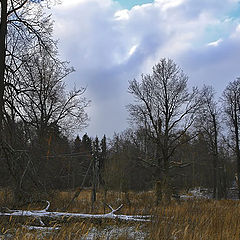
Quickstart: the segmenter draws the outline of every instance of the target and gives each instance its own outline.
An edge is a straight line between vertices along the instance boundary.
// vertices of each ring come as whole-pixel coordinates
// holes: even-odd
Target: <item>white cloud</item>
[[[180,5],[185,1],[183,0],[155,0],[155,3],[159,4],[162,10],[164,11],[170,8],[172,8],[176,7]]]
[[[210,81],[219,81],[218,87],[225,85],[224,78],[230,68],[231,74],[236,74],[237,68],[235,63],[240,61],[237,54],[238,48],[236,37],[240,35],[239,19],[234,21],[231,16],[228,16],[228,12],[236,7],[237,3],[230,0],[157,0],[153,3],[136,6],[129,10],[120,8],[118,4],[111,0],[64,0],[63,5],[54,8],[55,28],[55,34],[60,40],[60,49],[63,56],[73,64],[77,71],[73,77],[78,85],[88,86],[88,95],[92,100],[91,117],[94,124],[88,129],[92,135],[105,133],[109,134],[116,130],[123,129],[128,124],[122,120],[128,116],[124,106],[130,101],[130,97],[127,93],[128,81],[143,73],[151,71],[151,67],[162,57],[169,57],[174,59],[191,77],[190,81],[197,83],[205,76],[211,76]],[[114,115],[109,112],[109,117],[105,116],[108,109],[115,110]],[[114,130],[112,122],[120,128]],[[111,125],[105,122],[111,120]],[[231,80],[232,75],[225,81]],[[106,127],[101,130],[101,125]],[[213,73],[211,67],[215,68]],[[215,70],[220,66],[219,71]],[[107,129],[107,125],[112,126]],[[224,73],[220,72],[224,69]]]
[[[235,34],[236,36],[240,36],[240,23],[236,28]]]
[[[220,38],[221,39],[219,39],[216,41],[211,42],[207,44],[207,46],[211,46],[215,47],[219,46],[219,44],[224,40]]]
[[[138,46],[139,45],[133,45],[129,51],[128,54],[129,56],[133,55],[136,50]]]
[[[116,19],[117,20],[128,20],[129,18],[129,10],[125,9],[124,10],[120,10],[115,13],[114,16]]]
[[[240,23],[236,28],[236,32],[240,33]]]

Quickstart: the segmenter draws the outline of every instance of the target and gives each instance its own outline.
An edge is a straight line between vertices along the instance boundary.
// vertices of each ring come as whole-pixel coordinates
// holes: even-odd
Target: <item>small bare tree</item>
[[[156,158],[152,162],[152,166],[156,167],[156,190],[157,204],[160,203],[162,192],[168,201],[169,200],[170,194],[170,170],[177,167],[182,167],[185,165],[180,161],[173,161],[173,156],[175,151],[184,141],[179,141],[186,133],[193,124],[195,118],[194,114],[199,106],[199,98],[197,98],[198,92],[196,88],[193,89],[192,93],[189,93],[187,89],[187,82],[188,78],[178,66],[171,60],[163,58],[158,64],[154,66],[152,75],[142,75],[141,83],[136,80],[130,81],[129,91],[134,97],[137,103],[127,106],[133,121],[147,129],[148,136],[155,142],[157,150]]]

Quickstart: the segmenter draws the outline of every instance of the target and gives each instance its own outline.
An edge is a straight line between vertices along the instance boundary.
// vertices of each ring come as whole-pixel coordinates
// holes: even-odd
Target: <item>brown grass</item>
[[[192,201],[183,202],[179,205],[173,204],[164,207],[160,207],[155,217],[155,220],[151,226],[150,235],[151,239],[166,239],[197,240],[229,240],[240,240],[240,204],[238,201],[224,200],[220,201],[206,200],[197,201],[192,200]]]
[[[55,231],[44,232],[34,231],[30,231],[22,227],[22,225],[37,225],[37,220],[29,218],[0,217],[0,232],[11,239],[81,239],[88,235],[93,228],[97,231],[102,232],[110,227],[115,228],[131,228],[134,232],[141,231],[148,232],[144,239],[155,240],[211,240],[240,240],[240,202],[231,200],[213,201],[215,200],[194,200],[177,203],[173,201],[170,205],[163,205],[156,208],[154,202],[153,191],[148,192],[129,192],[127,197],[125,193],[113,192],[108,193],[106,202],[116,208],[123,202],[124,206],[120,213],[125,214],[140,214],[144,215],[149,214],[153,215],[153,221],[147,224],[131,223],[127,223],[112,221],[82,221],[74,222],[70,219],[65,219],[61,222],[52,221],[52,222],[44,220],[49,226],[61,226],[61,231]],[[84,190],[68,211],[73,212],[90,213],[91,209],[91,190]],[[67,205],[74,193],[72,192],[56,192],[50,196],[51,206],[50,211],[61,210]],[[103,193],[99,192],[97,196],[97,200],[93,213],[104,213]],[[137,239],[125,233],[120,233],[112,239]],[[102,234],[95,234],[95,239],[108,239],[106,235]],[[3,207],[4,195],[1,191],[0,196],[1,206]],[[27,207],[31,210],[31,205]],[[107,213],[110,210],[105,209]],[[8,196],[12,196],[9,192]]]

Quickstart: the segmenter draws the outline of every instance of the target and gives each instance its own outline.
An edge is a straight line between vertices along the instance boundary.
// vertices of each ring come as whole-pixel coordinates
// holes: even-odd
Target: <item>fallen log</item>
[[[109,219],[126,221],[143,222],[147,222],[151,221],[151,216],[149,215],[145,216],[137,215],[120,215],[114,214],[118,211],[124,206],[120,205],[117,209],[113,209],[110,205],[106,205],[111,209],[111,212],[106,214],[84,214],[80,213],[58,212],[49,212],[48,210],[50,206],[50,202],[48,200],[47,202],[47,206],[45,209],[41,210],[12,210],[5,208],[8,210],[0,212],[0,216],[15,216],[32,217],[40,220],[39,221],[43,227],[44,224],[41,219],[41,218],[45,217],[53,219],[73,218],[78,219]]]

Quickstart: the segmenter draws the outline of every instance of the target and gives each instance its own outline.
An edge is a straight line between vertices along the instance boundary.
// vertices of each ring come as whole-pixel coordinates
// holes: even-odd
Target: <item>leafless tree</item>
[[[237,168],[237,175],[238,191],[239,189],[238,196],[240,200],[240,186],[239,182],[240,176],[240,157],[239,140],[239,136],[240,116],[240,78],[236,78],[238,79],[234,81],[229,83],[225,90],[224,90],[222,98],[224,106],[225,115],[226,115],[227,124],[229,127],[230,133],[232,137],[233,141],[235,156],[236,154]]]
[[[83,88],[66,91],[64,81],[65,77],[74,70],[68,67],[68,64],[59,60],[57,54],[56,42],[52,38],[53,25],[50,17],[44,13],[44,6],[36,3],[42,1],[26,0],[0,0],[0,6],[1,11],[0,38],[0,157],[7,165],[10,174],[18,184],[20,178],[21,185],[15,184],[16,189],[22,188],[26,176],[33,181],[36,174],[32,156],[29,155],[24,144],[19,148],[24,151],[21,155],[22,161],[19,169],[18,158],[19,152],[15,145],[9,146],[14,141],[8,141],[6,132],[7,128],[11,131],[12,139],[16,138],[16,125],[21,126],[32,134],[25,134],[32,137],[34,133],[43,145],[50,144],[42,138],[47,138],[52,130],[60,127],[65,130],[84,127],[86,123],[87,117],[84,111],[89,102],[84,97],[85,88]],[[48,0],[43,3],[50,4],[55,3],[55,0]],[[23,141],[29,145],[32,139]],[[41,154],[46,155],[46,151]]]
[[[68,133],[72,130],[80,129],[86,126],[88,118],[85,109],[89,103],[84,96],[85,89],[83,88],[66,91],[65,86],[65,77],[69,75],[73,70],[66,62],[62,62],[58,59],[54,50],[47,50],[39,45],[37,45],[34,50],[27,55],[25,54],[18,73],[13,75],[18,77],[14,84],[15,94],[10,93],[6,100],[5,108],[6,110],[6,116],[10,110],[15,116],[14,120],[23,122],[27,129],[31,131],[31,137],[27,145],[31,144],[31,150],[35,149],[31,156],[36,169],[40,176],[48,175],[51,173],[48,167],[48,156],[53,150],[53,140],[58,132]],[[44,180],[43,187],[47,186]]]
[[[2,126],[4,115],[4,100],[6,85],[6,78],[7,68],[9,71],[9,67],[7,63],[9,56],[17,60],[17,55],[11,55],[11,51],[10,48],[17,45],[11,46],[10,45],[8,37],[12,29],[14,29],[19,32],[20,38],[26,38],[27,34],[30,38],[27,39],[35,38],[43,44],[44,40],[42,33],[45,32],[46,33],[43,21],[39,21],[39,12],[42,8],[42,6],[36,6],[35,2],[40,2],[42,1],[20,0],[0,0],[0,11],[1,9],[0,24],[0,127],[0,139],[2,142],[3,132],[3,124]],[[15,44],[18,39],[14,39]]]
[[[194,114],[199,106],[198,91],[195,87],[190,94],[187,89],[187,83],[188,77],[183,72],[172,60],[163,58],[158,64],[153,67],[153,74],[142,75],[141,83],[136,80],[130,81],[129,92],[134,96],[136,103],[128,106],[131,117],[132,120],[146,129],[149,136],[155,143],[157,147],[157,155],[152,164],[156,169],[157,175],[156,179],[157,204],[161,199],[161,193],[164,193],[168,201],[169,199],[169,190],[170,186],[169,171],[174,168],[184,166],[180,159],[177,161],[173,161],[173,156],[175,151],[182,142],[180,140],[192,126],[195,118]]]
[[[39,137],[46,136],[50,126],[60,126],[63,130],[80,129],[86,126],[88,118],[85,109],[89,103],[83,95],[85,91],[85,88],[76,89],[76,88],[67,92],[65,88],[65,77],[69,75],[74,69],[68,67],[66,62],[62,62],[57,58],[53,52],[50,56],[44,48],[40,47],[39,51],[30,55],[25,59],[23,59],[21,70],[21,76],[18,82],[17,88],[20,89],[15,99],[15,108],[14,109],[19,117],[25,122],[35,128]],[[14,107],[10,105],[10,109]]]
[[[197,112],[197,120],[195,125],[200,135],[201,133],[203,137],[207,144],[209,152],[212,156],[213,174],[213,198],[221,199],[223,192],[221,186],[224,184],[221,184],[223,177],[223,164],[221,161],[219,154],[219,135],[221,127],[220,123],[221,119],[221,113],[220,108],[214,98],[215,94],[213,87],[209,86],[204,86],[202,91],[201,98],[202,102],[201,106]]]
[[[44,29],[38,29],[38,35],[34,35],[30,32],[26,28],[22,23],[18,24],[14,23],[8,27],[7,44],[6,66],[5,75],[4,102],[3,115],[4,113],[4,125],[5,133],[4,131],[5,140],[15,148],[14,139],[16,139],[16,122],[19,121],[19,115],[17,111],[18,107],[16,99],[18,99],[25,92],[29,92],[30,88],[26,89],[26,84],[27,78],[24,70],[25,68],[24,64],[34,56],[39,56],[40,53],[39,50],[41,48],[48,52],[49,58],[50,56],[54,59],[56,54],[54,49],[56,49],[55,43],[52,37],[52,22],[49,16],[45,16],[41,11],[37,13],[37,17],[35,17],[39,25],[44,24]],[[44,38],[44,44],[38,40],[38,37],[43,40]],[[55,59],[57,64],[60,60]],[[11,140],[9,141],[8,134]]]

